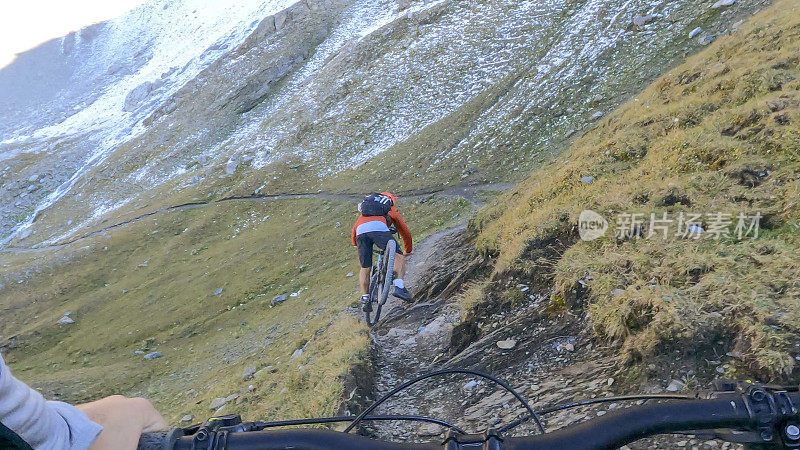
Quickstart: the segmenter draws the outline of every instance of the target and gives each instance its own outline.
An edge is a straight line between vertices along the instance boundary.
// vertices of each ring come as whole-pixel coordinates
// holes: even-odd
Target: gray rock
[[[440,435],[443,431],[442,427],[435,424],[430,423],[420,426],[417,433],[419,437],[432,437]]]
[[[216,410],[221,407],[224,406],[227,401],[225,398],[217,397],[219,398],[214,398],[210,404],[209,407],[210,410]]]
[[[698,39],[698,43],[701,45],[708,45],[713,42],[716,38],[716,36],[714,35],[705,35]]]
[[[146,356],[143,357],[147,360],[153,360],[159,358],[163,356],[160,352],[156,351],[144,355]]]
[[[275,30],[278,31],[282,29],[286,21],[287,17],[286,11],[277,12],[274,16]]]
[[[301,356],[303,352],[303,349],[296,349],[291,356],[291,359],[295,359]]]
[[[38,174],[34,174],[28,178],[28,181],[32,183],[36,181],[38,181],[37,180],[39,176]]]
[[[286,294],[282,294],[277,296],[272,299],[271,304],[272,306],[276,306],[279,305],[284,302],[289,298]]]
[[[581,182],[585,184],[591,184],[593,181],[593,177],[591,176],[584,176],[581,178]]]
[[[66,315],[62,317],[57,321],[58,326],[59,325],[67,325],[75,323],[73,322],[75,321],[68,316]]]
[[[127,67],[120,62],[113,62],[107,71],[108,76],[109,75],[113,75],[121,71]]]
[[[625,292],[625,290],[623,289],[615,289],[610,292],[613,297],[618,297],[622,296]]]
[[[266,367],[259,370],[254,374],[254,379],[259,379],[263,377],[268,374],[277,372],[276,368],[272,366],[266,366]]]
[[[253,378],[257,371],[257,367],[249,367],[244,370],[243,375],[243,379],[245,380],[249,380]]]
[[[139,108],[142,102],[147,99],[149,95],[153,90],[152,83],[148,82],[144,82],[130,91],[124,100],[123,111],[130,112],[134,111]]]
[[[697,27],[689,32],[688,37],[691,39],[697,36],[698,35],[702,32],[702,28],[701,27]]]
[[[224,289],[222,288],[218,288],[220,289],[215,290],[213,294],[214,295],[216,296],[221,294],[222,293]]]
[[[181,418],[181,423],[188,423],[192,421],[193,417],[194,416],[190,415],[187,414]]]
[[[506,339],[508,340],[503,340],[496,342],[496,344],[498,348],[506,350],[514,348],[516,345],[517,341],[513,339]]]
[[[590,117],[590,121],[594,121],[598,120],[604,116],[604,114],[602,111],[598,111],[591,115]]]
[[[651,14],[648,14],[644,15],[638,15],[633,18],[633,23],[637,26],[641,27],[651,22],[655,19],[655,16]]]
[[[143,355],[145,352],[141,350],[135,350],[133,353],[134,356]]]
[[[355,275],[353,274],[355,273],[351,272],[347,274],[346,277],[352,277]]]
[[[713,9],[717,9],[723,7],[732,6],[735,2],[735,0],[718,0],[711,6]]]
[[[411,1],[409,0],[398,0],[398,7],[401,11],[410,7]]]
[[[684,387],[684,385],[681,381],[673,379],[666,388],[667,391],[672,392],[676,392],[680,390]]]
[[[227,176],[230,176],[234,174],[238,165],[238,161],[234,160],[230,160],[226,163],[225,168],[225,172]]]

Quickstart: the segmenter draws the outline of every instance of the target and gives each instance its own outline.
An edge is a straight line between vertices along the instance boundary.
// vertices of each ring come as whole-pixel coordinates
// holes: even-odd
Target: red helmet
[[[390,192],[386,191],[385,192],[381,192],[381,195],[384,195],[392,199],[393,202],[396,201],[397,197]]]

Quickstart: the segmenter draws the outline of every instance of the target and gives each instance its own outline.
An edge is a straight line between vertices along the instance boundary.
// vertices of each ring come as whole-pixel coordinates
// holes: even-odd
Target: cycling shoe
[[[366,312],[370,312],[373,310],[372,307],[372,302],[370,301],[368,296],[364,296],[361,298],[362,306],[362,311]]]
[[[394,285],[394,289],[392,293],[393,296],[398,298],[406,302],[413,302],[413,299],[411,295],[406,288],[400,288]]]

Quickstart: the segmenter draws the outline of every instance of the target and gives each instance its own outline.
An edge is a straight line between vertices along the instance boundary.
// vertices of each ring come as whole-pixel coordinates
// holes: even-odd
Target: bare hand
[[[103,427],[102,431],[92,444],[89,450],[104,450],[108,449],[133,450],[137,448],[141,434],[163,430],[168,428],[164,419],[148,400],[141,398],[129,398],[119,395],[114,395],[89,403],[77,405],[78,409],[87,415],[89,419]]]

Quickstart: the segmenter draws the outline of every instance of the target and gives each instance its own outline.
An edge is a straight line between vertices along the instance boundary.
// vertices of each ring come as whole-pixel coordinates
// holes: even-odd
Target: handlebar
[[[454,450],[480,447],[498,450],[584,449],[615,448],[652,435],[684,431],[707,430],[745,430],[736,434],[738,442],[766,443],[785,448],[800,448],[800,430],[798,426],[800,399],[797,389],[787,390],[780,388],[745,383],[736,385],[732,390],[711,393],[707,399],[673,400],[616,410],[597,418],[550,433],[519,437],[505,437],[493,429],[479,435],[462,435],[451,429],[444,440],[425,443],[399,443],[376,440],[363,436],[321,429],[265,430],[258,428],[258,423],[227,422],[227,426],[210,426],[211,421],[202,426],[189,429],[176,429],[169,433],[143,435],[139,450],[157,450],[221,449],[242,450],[302,449],[313,450],[334,448],[392,450],[400,449],[419,450]]]

